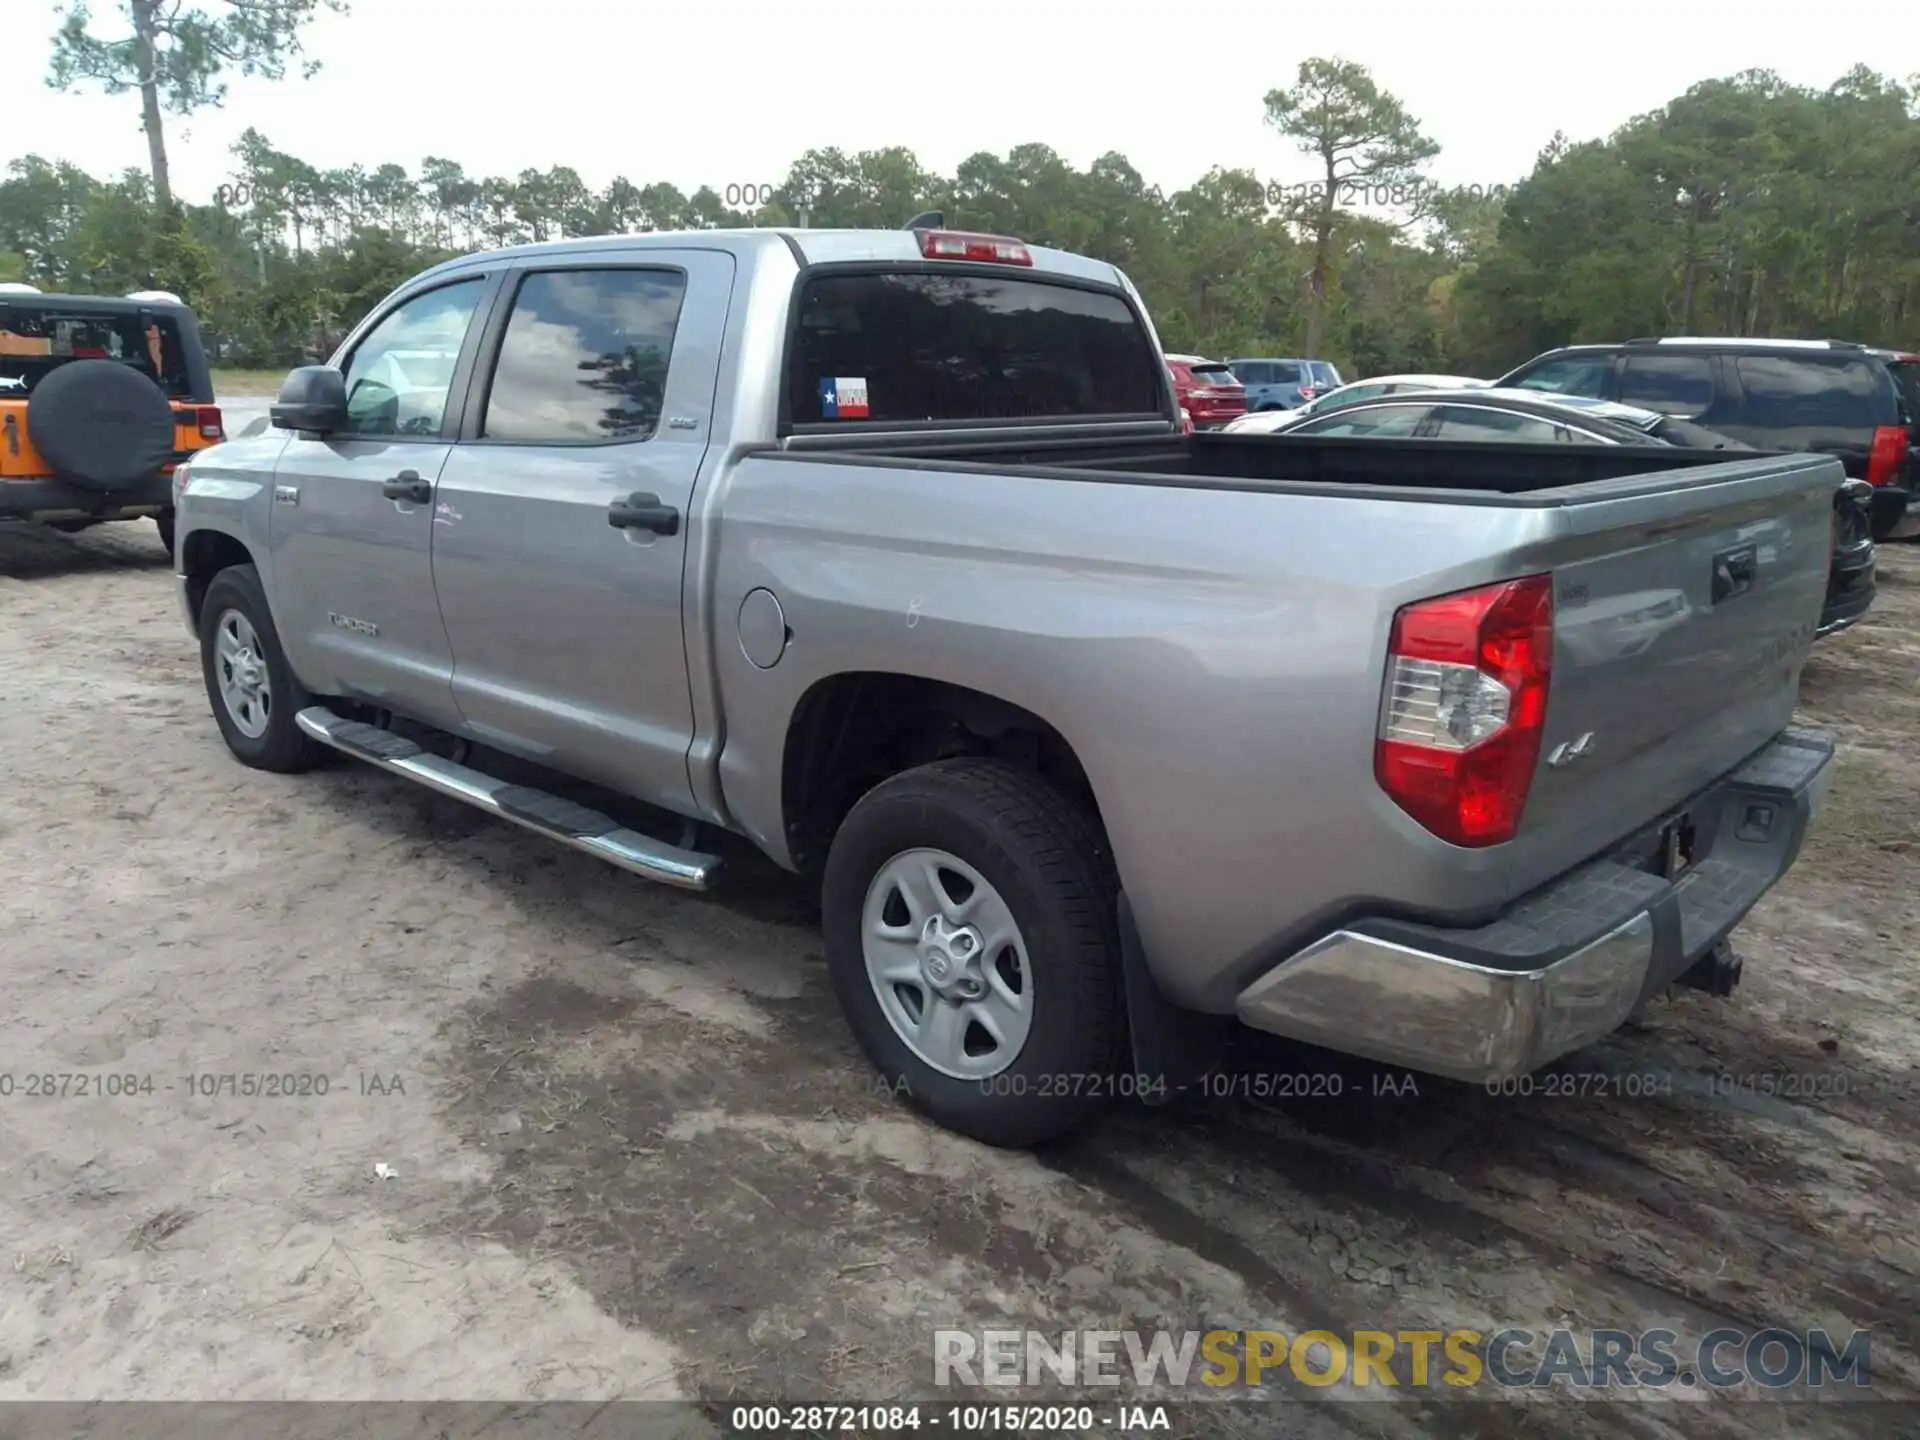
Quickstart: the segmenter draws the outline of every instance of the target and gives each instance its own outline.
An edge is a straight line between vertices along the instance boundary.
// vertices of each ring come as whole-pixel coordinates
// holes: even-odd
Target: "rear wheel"
[[[281,647],[257,572],[253,565],[239,565],[220,571],[209,585],[199,615],[204,680],[214,715],[230,751],[248,767],[282,773],[296,773],[310,768],[326,755],[325,749],[299,729],[294,717],[312,699],[294,676]]]
[[[169,555],[175,554],[175,516],[173,510],[166,510],[153,517],[163,545]]]
[[[962,758],[922,766],[885,781],[856,803],[834,838],[826,863],[822,909],[829,970],[838,998],[864,1051],[893,1089],[938,1123],[993,1145],[1025,1147],[1063,1135],[1090,1120],[1111,1096],[1124,1036],[1114,881],[1099,826],[1081,803],[1039,775],[998,761]]]

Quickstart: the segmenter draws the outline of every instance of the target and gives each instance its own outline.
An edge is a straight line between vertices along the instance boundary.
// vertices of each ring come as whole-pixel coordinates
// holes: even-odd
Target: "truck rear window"
[[[82,359],[108,359],[142,371],[172,398],[193,399],[182,340],[171,316],[148,314],[144,324],[137,309],[121,313],[63,313],[59,308],[10,304],[0,307],[0,398],[28,396],[41,379],[63,364]]]
[[[786,379],[792,424],[969,422],[1153,414],[1161,412],[1164,377],[1160,356],[1132,308],[1116,293],[1015,276],[886,272],[819,275],[804,282]]]

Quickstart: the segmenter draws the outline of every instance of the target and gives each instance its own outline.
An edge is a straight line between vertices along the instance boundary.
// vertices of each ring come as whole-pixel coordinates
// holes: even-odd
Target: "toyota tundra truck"
[[[700,891],[721,883],[725,831],[818,886],[829,977],[855,1038],[894,1090],[943,1125],[994,1144],[1028,1146],[1077,1128],[1115,1094],[1162,1098],[1205,1076],[1236,1024],[1467,1082],[1515,1077],[1601,1039],[1675,982],[1725,994],[1740,974],[1728,932],[1793,862],[1822,794],[1833,744],[1790,723],[1826,584],[1837,460],[1654,448],[1184,434],[1157,335],[1130,280],[1112,265],[922,218],[903,231],[753,230],[601,237],[479,253],[428,269],[376,307],[330,362],[288,376],[265,434],[221,444],[176,471],[179,590],[220,734],[243,765],[295,773],[336,751],[656,881]]]

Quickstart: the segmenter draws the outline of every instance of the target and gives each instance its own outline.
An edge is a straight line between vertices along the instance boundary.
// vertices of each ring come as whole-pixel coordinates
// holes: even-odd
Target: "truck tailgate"
[[[1730,476],[1718,466],[1685,474],[1609,481],[1569,491],[1554,563],[1554,648],[1544,736],[1517,845],[1523,887],[1675,810],[1684,800],[1767,743],[1791,721],[1802,669],[1822,608],[1831,556],[1832,495],[1844,478],[1837,462],[1811,459]]]

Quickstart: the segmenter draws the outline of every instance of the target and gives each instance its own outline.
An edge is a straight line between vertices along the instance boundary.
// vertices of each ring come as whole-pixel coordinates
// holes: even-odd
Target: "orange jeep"
[[[223,439],[222,417],[214,402],[211,376],[194,317],[179,301],[150,292],[119,298],[43,294],[21,285],[0,288],[0,520],[35,521],[69,532],[107,521],[151,517],[169,551],[173,548],[173,470],[182,459]]]

